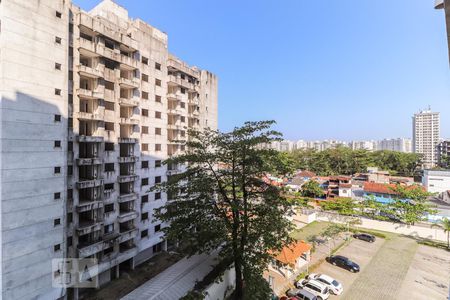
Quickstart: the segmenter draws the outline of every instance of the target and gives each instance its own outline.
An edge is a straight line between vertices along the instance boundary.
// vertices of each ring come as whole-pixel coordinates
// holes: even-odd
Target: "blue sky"
[[[411,117],[414,112],[431,105],[432,110],[441,112],[441,136],[450,138],[450,78],[443,11],[433,10],[434,0],[345,0],[333,1],[299,0],[264,1],[258,0],[195,0],[191,1],[181,0],[115,0],[127,9],[131,17],[139,18],[168,33],[170,51],[187,62],[216,73],[219,78],[219,129],[229,130],[247,120],[275,119],[278,123],[276,127],[289,139],[371,139],[411,136]],[[87,0],[73,0],[77,4],[88,11],[99,1]]]

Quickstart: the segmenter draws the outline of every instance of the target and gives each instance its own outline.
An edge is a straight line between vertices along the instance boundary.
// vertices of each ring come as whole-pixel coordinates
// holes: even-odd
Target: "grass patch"
[[[321,222],[315,221],[311,223],[300,229],[296,229],[291,233],[291,237],[296,240],[302,240],[307,241],[309,237],[316,235],[319,235],[325,228],[329,226],[330,222]]]
[[[396,235],[396,234],[388,232],[376,230],[362,228],[358,228],[352,227],[350,229],[351,232],[356,233],[364,233],[373,235],[377,237],[389,240],[390,239]]]

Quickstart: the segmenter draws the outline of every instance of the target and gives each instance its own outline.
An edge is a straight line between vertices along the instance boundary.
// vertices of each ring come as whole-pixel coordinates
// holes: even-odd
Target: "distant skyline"
[[[412,138],[412,114],[428,107],[441,113],[441,137],[450,139],[450,77],[443,10],[434,10],[434,1],[414,0],[342,1],[286,0],[281,2],[269,1],[187,1],[183,0],[161,1],[144,1],[116,0],[117,3],[125,7],[133,18],[140,18],[169,34],[169,50],[188,62],[195,62],[219,76],[219,128],[226,131],[248,120],[274,119],[278,122],[276,129],[284,133],[285,140],[321,140],[325,139],[350,140],[365,140],[402,137]],[[84,9],[89,10],[100,1],[74,0]]]

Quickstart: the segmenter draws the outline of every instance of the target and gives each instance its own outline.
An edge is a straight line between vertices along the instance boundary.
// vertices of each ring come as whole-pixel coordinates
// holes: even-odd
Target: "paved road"
[[[414,240],[409,238],[396,236],[391,239],[386,241],[372,259],[369,264],[365,267],[351,286],[344,294],[342,299],[351,300],[358,300],[363,299],[367,300],[384,299],[395,299],[397,296],[416,252],[418,245]]]
[[[217,254],[208,255],[202,254],[183,259],[176,263],[152,279],[148,281],[121,299],[122,300],[169,300],[178,299],[185,295],[190,290],[194,287],[196,281],[203,279],[212,269],[217,262],[216,261]]]

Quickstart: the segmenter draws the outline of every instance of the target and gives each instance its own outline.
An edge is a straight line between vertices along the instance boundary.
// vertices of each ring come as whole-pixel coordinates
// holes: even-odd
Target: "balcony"
[[[99,158],[78,158],[76,161],[78,166],[89,165],[98,165],[103,163],[103,159]]]
[[[122,233],[120,233],[119,242],[120,243],[127,241],[136,237],[138,232],[138,229],[136,228],[129,230]]]
[[[176,124],[168,124],[168,128],[167,126],[168,129],[178,130],[182,130],[183,128],[183,126],[178,123],[174,123]]]
[[[96,200],[83,200],[85,201],[80,201],[78,205],[76,205],[76,209],[78,213],[79,213],[95,209],[103,208],[104,207],[104,203],[102,201]]]
[[[135,97],[133,97],[129,99],[125,98],[120,98],[119,100],[119,104],[123,106],[126,106],[135,107],[139,105],[139,98]]]
[[[135,156],[125,156],[127,157],[122,156],[120,157],[118,157],[118,162],[121,163],[134,163],[139,161],[139,157]]]
[[[78,44],[80,49],[90,52],[91,54],[95,54],[96,52],[96,46],[94,42],[83,38],[77,38]]]
[[[78,67],[78,73],[83,76],[91,78],[98,78],[103,77],[103,69],[100,64],[95,68],[94,68],[80,64],[76,67]]]
[[[123,143],[134,144],[138,142],[138,139],[134,138],[124,138],[120,137],[122,138],[118,138],[118,143]]]
[[[119,123],[123,125],[137,125],[139,124],[139,120],[135,118],[131,117],[129,118],[120,118]]]
[[[78,235],[80,236],[82,235],[89,234],[89,233],[102,230],[103,222],[104,221],[98,221],[93,220],[89,221],[81,222],[78,226],[76,230]]]
[[[168,114],[171,115],[180,115],[182,114],[182,110],[179,109],[175,109],[169,108],[167,111]]]
[[[123,202],[133,201],[138,199],[138,197],[136,193],[128,193],[130,194],[125,194],[119,195],[118,200],[119,203],[125,203]]]
[[[102,44],[97,44],[97,48],[96,49],[98,54],[102,56],[115,61],[120,62],[120,51],[116,49],[114,50],[111,49],[106,47]]]
[[[119,222],[122,223],[135,219],[138,217],[138,213],[135,211],[127,211],[123,212],[120,212],[117,219],[118,219]]]
[[[167,170],[166,173],[167,176],[170,176],[175,175],[181,173],[181,170],[177,169],[170,169],[172,170]]]
[[[103,142],[104,138],[101,136],[92,136],[82,135],[78,135],[77,137],[77,141],[80,142],[91,142],[98,143]]]
[[[169,55],[169,59],[167,62],[167,66],[176,69],[192,76],[196,78],[199,78],[200,76],[200,72],[197,70],[195,70],[187,65],[187,64],[177,61],[177,58],[173,56]]]
[[[195,90],[195,85],[186,80],[174,75],[169,75],[168,78],[168,83],[172,85],[177,85],[181,86],[190,90]]]
[[[75,112],[73,116],[81,120],[94,121],[100,121],[104,120],[104,111],[99,110],[99,111],[94,113],[84,112]]]
[[[134,58],[124,55],[120,55],[120,60],[121,64],[122,64],[131,68],[134,69],[138,68],[137,65],[137,60],[134,59]]]
[[[172,93],[168,93],[167,96],[168,100],[181,101],[182,101],[182,97],[183,96]]]
[[[104,248],[103,241],[100,239],[96,241],[91,243],[79,244],[78,247],[78,254],[79,258],[82,258],[90,256],[95,254],[103,250]]]
[[[131,182],[136,180],[140,178],[139,177],[138,175],[131,174],[129,175],[122,175],[118,176],[118,182],[120,183]]]
[[[105,89],[104,94],[104,100],[112,102],[116,101],[115,100],[115,94],[113,90]]]
[[[140,83],[139,79],[135,78],[130,78],[132,79],[121,77],[120,77],[118,81],[120,86],[127,88],[131,88],[129,89],[135,88],[139,88],[140,84]]]
[[[104,87],[98,87],[94,90],[84,89],[78,88],[77,91],[78,96],[90,99],[103,99],[104,97]]]
[[[91,188],[103,185],[103,179],[97,179],[87,180],[79,179],[81,180],[76,183],[77,188],[80,189]]]

